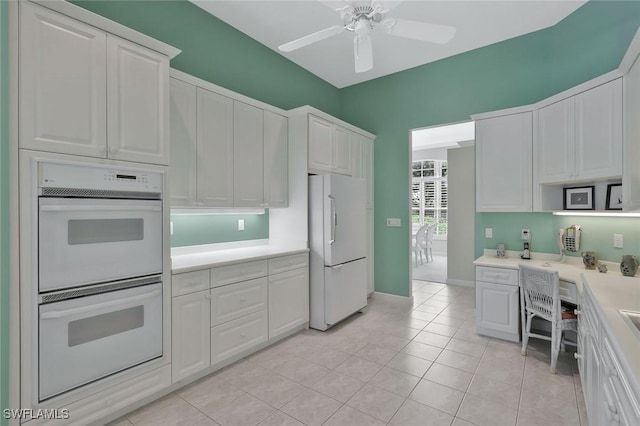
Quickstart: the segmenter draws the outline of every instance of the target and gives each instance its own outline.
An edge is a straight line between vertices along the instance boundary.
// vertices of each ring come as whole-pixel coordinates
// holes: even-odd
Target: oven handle
[[[162,211],[162,207],[158,206],[115,206],[93,205],[40,205],[40,211],[128,211]]]
[[[145,294],[124,298],[117,300],[86,306],[66,310],[45,312],[40,315],[40,319],[55,319],[80,314],[127,303],[146,299],[155,297],[161,293],[161,289],[157,289]]]

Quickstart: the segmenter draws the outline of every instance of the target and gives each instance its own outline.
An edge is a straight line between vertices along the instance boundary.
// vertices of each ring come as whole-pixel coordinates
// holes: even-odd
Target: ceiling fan
[[[385,18],[392,7],[385,7],[380,0],[344,0],[345,6],[335,10],[340,13],[343,24],[330,27],[278,46],[279,51],[290,52],[341,33],[345,30],[355,32],[354,43],[355,73],[369,71],[373,66],[373,50],[371,36],[371,32],[379,28],[385,33],[390,35],[441,44],[446,44],[452,39],[456,31],[456,27],[421,22],[396,18]]]

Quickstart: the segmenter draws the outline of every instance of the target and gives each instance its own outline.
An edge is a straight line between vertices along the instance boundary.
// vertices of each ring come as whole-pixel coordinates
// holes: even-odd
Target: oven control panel
[[[38,180],[40,188],[72,188],[94,190],[105,190],[149,192],[162,192],[162,173],[153,171],[117,168],[101,165],[84,165],[41,162],[38,168]]]

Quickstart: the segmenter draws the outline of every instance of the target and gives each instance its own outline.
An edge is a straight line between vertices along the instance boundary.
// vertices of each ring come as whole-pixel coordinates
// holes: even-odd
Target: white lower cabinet
[[[519,299],[518,270],[477,266],[476,271],[476,330],[480,334],[511,341],[518,342],[520,337],[519,332]]]
[[[210,291],[206,290],[173,298],[172,303],[172,376],[174,382],[182,379],[207,368],[210,364],[210,298]]]
[[[275,337],[309,321],[309,282],[308,267],[306,267],[269,276],[269,338]]]
[[[267,322],[267,314],[266,309],[262,311],[239,318],[211,328],[211,363],[214,364],[224,361],[233,356],[260,344],[267,341],[268,337]]]

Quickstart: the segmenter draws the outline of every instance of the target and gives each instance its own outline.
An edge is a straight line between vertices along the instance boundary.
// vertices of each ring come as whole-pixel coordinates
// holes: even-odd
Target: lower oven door
[[[89,284],[112,281],[162,272],[162,247],[162,200],[108,199],[39,198],[38,236],[39,260],[39,291],[44,292]]]
[[[40,401],[163,355],[162,285],[158,283],[138,287],[41,305],[39,309],[39,397]]]

